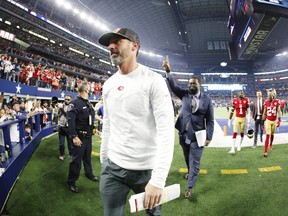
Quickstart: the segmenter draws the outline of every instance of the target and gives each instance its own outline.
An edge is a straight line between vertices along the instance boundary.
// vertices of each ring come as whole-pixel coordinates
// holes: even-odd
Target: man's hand
[[[170,69],[169,60],[166,58],[167,59],[163,61],[163,65],[162,66],[167,73],[170,73]]]
[[[78,147],[82,145],[82,143],[80,139],[78,138],[80,137],[77,137],[73,138],[73,145],[78,146]]]
[[[164,190],[156,187],[155,187],[149,183],[148,183],[145,188],[145,193],[144,202],[143,204],[145,209],[151,209],[155,207],[156,205],[160,203],[162,197],[163,191]]]
[[[206,140],[204,146],[208,146],[210,144],[210,140]]]
[[[281,124],[281,117],[278,117],[277,123],[277,127],[279,127]]]
[[[227,124],[230,129],[231,126],[231,119],[228,119],[228,123]]]
[[[247,123],[247,124],[248,129],[249,128],[251,127],[250,122]]]

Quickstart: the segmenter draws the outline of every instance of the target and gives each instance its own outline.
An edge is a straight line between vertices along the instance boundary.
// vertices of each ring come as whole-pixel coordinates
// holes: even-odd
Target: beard
[[[191,87],[189,89],[190,94],[195,95],[199,92],[199,89],[195,86]]]
[[[128,57],[131,55],[130,44],[126,44],[128,45],[121,50],[116,50],[118,49],[112,50],[110,52],[110,57],[111,61],[114,65],[118,66],[124,63],[124,62],[127,58]]]
[[[114,57],[110,56],[111,61],[115,66],[119,66],[120,65],[124,62],[124,58],[120,55],[116,57]]]

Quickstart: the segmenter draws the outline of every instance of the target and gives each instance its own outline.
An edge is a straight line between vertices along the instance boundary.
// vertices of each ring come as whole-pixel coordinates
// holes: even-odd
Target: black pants
[[[70,156],[74,155],[73,154],[72,151],[73,153],[72,140],[69,136],[69,134],[68,127],[59,127],[59,133],[58,131],[59,141],[59,146],[60,156],[65,156],[65,139],[66,137],[68,149],[69,155]]]
[[[257,146],[257,142],[259,130],[260,127],[260,137],[262,142],[263,130],[261,129],[264,129],[264,121],[262,120],[262,116],[259,116],[258,119],[256,117],[255,123],[255,127],[254,142],[254,146]]]
[[[86,176],[91,177],[93,176],[91,161],[92,143],[92,137],[80,137],[82,144],[81,146],[77,146],[73,145],[72,158],[69,167],[69,171],[67,183],[70,184],[75,184],[75,181],[77,181],[79,177],[81,168],[81,162],[83,161],[84,168],[85,174]]]

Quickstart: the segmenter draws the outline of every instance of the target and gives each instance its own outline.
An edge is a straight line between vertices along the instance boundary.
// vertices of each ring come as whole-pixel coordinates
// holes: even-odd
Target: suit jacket
[[[194,113],[192,113],[192,96],[189,92],[188,89],[184,89],[177,85],[174,80],[172,76],[168,73],[167,79],[169,86],[171,90],[176,96],[180,98],[182,102],[182,106],[180,114],[176,122],[175,127],[179,132],[179,136],[184,135],[190,140],[194,143],[196,141],[195,132],[201,130],[206,129],[207,135],[205,140],[212,140],[214,129],[214,111],[212,102],[211,98],[207,95],[201,92],[199,98],[199,103],[197,111]]]
[[[257,97],[251,104],[251,106],[250,104],[253,119],[256,120],[257,116],[258,108]],[[262,104],[261,115],[263,115],[264,107],[264,103],[265,101],[262,96]]]

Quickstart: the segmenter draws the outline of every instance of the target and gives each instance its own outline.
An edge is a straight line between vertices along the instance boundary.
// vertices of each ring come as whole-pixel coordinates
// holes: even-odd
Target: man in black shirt
[[[78,86],[78,91],[79,95],[74,99],[70,102],[67,115],[68,119],[69,134],[72,140],[73,145],[73,149],[72,158],[69,167],[69,173],[67,182],[69,189],[73,192],[78,193],[78,189],[75,183],[78,178],[79,178],[82,159],[83,163],[85,172],[85,176],[89,179],[93,181],[97,181],[97,177],[93,175],[91,162],[92,142],[92,134],[93,126],[94,122],[95,112],[91,104],[88,99],[89,91],[89,87],[88,83],[84,82]]]

